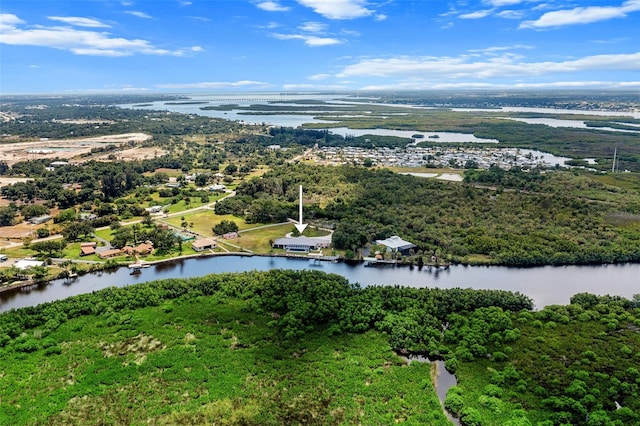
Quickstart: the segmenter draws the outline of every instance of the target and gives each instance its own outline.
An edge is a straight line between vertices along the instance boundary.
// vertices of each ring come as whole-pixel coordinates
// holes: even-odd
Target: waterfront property
[[[114,257],[122,255],[123,251],[120,249],[110,249],[108,250],[102,251],[98,254],[101,259],[105,259]]]
[[[280,248],[290,252],[308,252],[311,250],[316,250],[322,248],[326,248],[330,245],[330,241],[325,238],[311,238],[303,236],[297,237],[288,237],[276,239],[273,244],[273,248]]]
[[[192,241],[196,239],[196,235],[187,231],[183,232],[179,232],[177,231],[173,233],[178,237],[184,242]]]
[[[153,245],[150,241],[144,242],[146,243],[141,243],[135,247],[129,246],[122,247],[122,251],[128,255],[147,255],[153,253]]]
[[[414,244],[404,240],[398,236],[392,236],[388,238],[383,240],[377,240],[375,244],[381,245],[386,247],[388,252],[398,252],[404,255],[410,254],[410,250],[418,247]]]
[[[192,245],[191,246],[195,251],[200,252],[204,251],[205,250],[212,250],[216,248],[217,246],[217,241],[213,238],[200,238],[193,241]]]
[[[23,270],[34,267],[44,266],[46,262],[32,258],[25,258],[19,260],[15,262],[13,266],[18,269]]]

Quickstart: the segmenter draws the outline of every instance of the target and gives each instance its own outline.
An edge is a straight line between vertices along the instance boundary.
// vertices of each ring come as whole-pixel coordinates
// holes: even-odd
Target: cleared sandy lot
[[[11,185],[18,182],[24,182],[29,180],[28,178],[12,177],[0,177],[0,187],[6,186],[7,185]]]
[[[26,142],[8,143],[0,144],[0,161],[3,161],[10,165],[17,163],[15,162],[39,159],[59,159],[66,160],[72,163],[86,161],[87,159],[86,155],[91,153],[92,148],[96,148],[103,147],[107,145],[120,145],[127,144],[131,142],[137,143],[145,141],[151,138],[151,136],[143,133],[128,133],[126,134],[112,135],[96,137],[63,139],[57,140],[42,139],[38,141]],[[134,149],[128,149],[128,154],[134,157],[129,159],[123,155],[124,151],[118,153],[119,161],[139,158]],[[103,154],[98,154],[95,158],[102,158]],[[150,155],[146,151],[143,155]],[[108,154],[103,156],[107,159]]]

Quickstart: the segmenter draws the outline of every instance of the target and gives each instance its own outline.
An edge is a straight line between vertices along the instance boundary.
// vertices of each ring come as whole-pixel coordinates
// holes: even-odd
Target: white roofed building
[[[403,254],[403,255],[407,255],[411,249],[415,249],[417,246],[410,242],[404,240],[398,236],[392,236],[388,238],[383,240],[377,240],[376,244],[384,246],[387,248],[387,251],[395,252],[399,252]]]

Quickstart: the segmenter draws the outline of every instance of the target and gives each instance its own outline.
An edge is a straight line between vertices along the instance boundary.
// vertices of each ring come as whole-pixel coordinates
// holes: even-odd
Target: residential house
[[[198,252],[200,252],[206,250],[212,250],[216,248],[217,246],[217,241],[213,238],[199,238],[194,241],[191,245],[194,250]]]
[[[96,246],[97,246],[96,242],[82,242],[80,246],[81,253],[79,255],[84,256],[96,254]]]
[[[410,254],[410,250],[418,247],[414,244],[404,240],[398,236],[392,236],[384,240],[377,240],[375,244],[381,245],[386,247],[388,252],[398,252],[404,255]]]
[[[104,259],[118,256],[123,254],[123,251],[120,249],[112,249],[110,250],[106,250],[99,253],[99,258]]]
[[[45,266],[45,262],[34,258],[25,258],[19,260],[15,262],[13,266],[18,269],[23,270],[34,267],[43,266]]]
[[[122,247],[122,251],[128,255],[147,255],[153,253],[153,244],[149,241],[140,244],[135,247],[129,246]]]

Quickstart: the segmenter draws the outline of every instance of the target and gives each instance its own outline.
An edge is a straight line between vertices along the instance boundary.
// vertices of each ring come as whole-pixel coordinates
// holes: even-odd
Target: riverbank
[[[319,261],[337,262],[343,259],[338,256],[313,256],[311,257],[300,254],[286,253],[280,253],[262,254],[242,252],[221,252],[217,253],[202,253],[185,255],[151,261],[147,261],[141,262],[146,266],[155,266],[189,259],[232,256],[245,257],[251,257],[255,256],[264,257],[272,257],[296,259],[305,259]],[[32,280],[25,280],[16,282],[0,287],[0,294],[32,287],[35,285],[41,286],[45,286],[53,281],[64,279],[74,278],[111,269],[126,268],[130,266],[130,263],[120,262],[116,264],[109,264],[105,262],[103,268],[96,267],[95,263],[93,268],[85,271],[79,271],[74,276],[70,276],[63,271],[56,277],[49,280],[38,281]]]
[[[584,297],[571,306],[551,306],[543,312],[531,312],[531,303],[520,295],[458,289],[356,288],[337,275],[305,271],[273,270],[238,274],[221,274],[187,280],[166,280],[127,289],[112,288],[2,316],[5,333],[2,355],[9,382],[3,400],[20,402],[36,396],[35,402],[20,405],[6,404],[0,411],[16,420],[16,413],[46,424],[46,416],[95,415],[95,407],[118,408],[121,415],[153,423],[150,414],[158,415],[156,402],[175,396],[167,410],[179,409],[179,414],[196,413],[209,403],[232,403],[224,398],[238,398],[238,407],[264,406],[255,413],[275,413],[279,407],[307,414],[315,399],[330,417],[351,411],[370,421],[380,414],[380,423],[391,424],[398,418],[409,423],[443,425],[425,414],[444,419],[441,406],[433,394],[433,367],[419,362],[408,364],[392,354],[394,348],[406,348],[407,353],[442,354],[460,380],[460,386],[451,390],[445,405],[466,424],[481,417],[489,424],[523,423],[523,419],[537,424],[561,411],[541,401],[539,388],[551,397],[574,398],[570,383],[581,370],[587,387],[596,390],[593,401],[614,417],[624,414],[606,404],[613,392],[628,419],[639,408],[632,389],[625,385],[633,380],[633,350],[640,336],[628,330],[637,320],[631,307],[623,315],[617,300]],[[122,415],[134,395],[146,395],[144,404],[134,412]],[[585,417],[583,407],[571,405],[568,415]],[[241,257],[239,262],[270,261],[275,258]],[[536,360],[546,359],[547,369],[541,376]],[[53,401],[42,410],[41,398]],[[488,342],[478,345],[470,352],[470,342]],[[171,424],[188,422],[172,416]],[[217,389],[222,385],[225,392],[242,392],[230,396]],[[606,339],[605,344],[593,345],[594,340]],[[596,373],[604,369],[609,373],[605,378]],[[230,413],[231,408],[207,413]],[[158,380],[167,385],[158,392]],[[189,259],[174,269],[183,270]],[[558,376],[562,383],[548,380]],[[566,314],[566,320],[552,321]],[[577,364],[587,356],[590,362]]]
[[[535,309],[541,309],[549,305],[567,305],[573,295],[585,292],[600,295],[607,294],[632,299],[634,294],[640,293],[640,264],[622,264],[618,265],[517,268],[494,266],[473,266],[453,265],[446,269],[389,266],[381,267],[365,267],[362,263],[354,264],[350,262],[313,262],[307,259],[262,255],[238,254],[212,255],[208,254],[158,262],[138,274],[131,275],[128,268],[119,267],[78,276],[72,280],[64,279],[53,280],[46,285],[32,287],[27,291],[16,290],[0,293],[0,312],[57,300],[110,287],[124,287],[150,281],[198,277],[211,274],[274,270],[320,270],[345,277],[348,281],[361,286],[399,286],[419,288],[463,288],[512,291],[527,295],[534,301]]]

